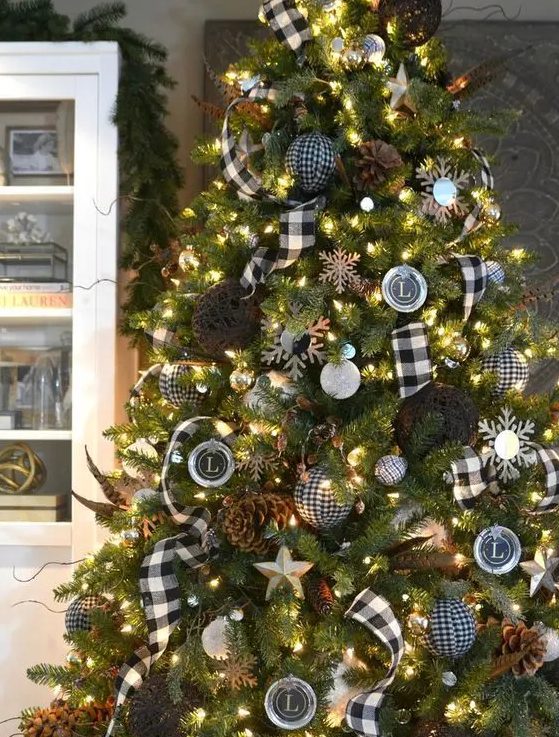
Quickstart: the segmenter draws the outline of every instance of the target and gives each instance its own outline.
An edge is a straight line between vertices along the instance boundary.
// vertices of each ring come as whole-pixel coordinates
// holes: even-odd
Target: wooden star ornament
[[[409,93],[409,86],[410,82],[404,64],[401,62],[396,77],[390,78],[388,82],[388,87],[391,93],[390,107],[395,110],[404,107],[413,112],[417,111],[415,104]]]
[[[540,588],[544,588],[553,593],[559,588],[559,584],[555,582],[553,575],[559,564],[559,557],[548,557],[547,553],[539,549],[534,553],[534,560],[523,562],[519,566],[531,577],[530,584],[530,596],[534,596]]]
[[[281,546],[275,561],[266,562],[253,564],[257,570],[269,579],[266,594],[266,600],[269,600],[273,592],[278,588],[286,586],[291,586],[294,590],[297,596],[303,598],[304,594],[300,578],[313,567],[313,563],[302,561],[294,561],[289,550],[286,546]]]

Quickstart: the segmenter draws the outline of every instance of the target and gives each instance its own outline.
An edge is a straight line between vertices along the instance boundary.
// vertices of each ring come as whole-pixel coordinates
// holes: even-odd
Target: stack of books
[[[71,284],[65,281],[57,282],[20,282],[0,281],[0,309],[27,308],[72,308],[72,297]]]

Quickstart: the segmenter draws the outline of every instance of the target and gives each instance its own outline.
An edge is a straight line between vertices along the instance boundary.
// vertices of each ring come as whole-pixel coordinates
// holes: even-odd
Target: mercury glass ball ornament
[[[447,671],[442,673],[441,679],[444,685],[450,688],[455,686],[458,680],[455,673],[451,671]]]
[[[495,202],[491,202],[483,209],[483,213],[487,220],[494,222],[498,222],[501,218],[501,208],[499,204]]]
[[[198,606],[200,602],[198,597],[194,594],[189,594],[187,597],[187,605],[192,608],[194,608]]]
[[[415,612],[410,614],[407,620],[408,627],[412,633],[418,636],[425,634],[429,627],[429,618],[422,614]]]
[[[342,57],[346,65],[351,68],[356,68],[363,64],[365,57],[364,53],[362,50],[355,48],[349,48],[344,52]]]
[[[450,368],[453,369],[466,360],[470,354],[471,350],[471,345],[465,337],[461,335],[457,335],[452,342],[447,348],[447,355],[444,360],[446,365]]]
[[[238,393],[242,393],[251,388],[255,381],[255,373],[248,369],[235,369],[230,375],[229,379],[231,388]]]

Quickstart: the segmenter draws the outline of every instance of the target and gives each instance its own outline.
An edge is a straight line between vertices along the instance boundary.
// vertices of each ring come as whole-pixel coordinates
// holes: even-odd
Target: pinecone
[[[310,603],[313,608],[318,614],[323,615],[330,614],[333,608],[334,598],[331,588],[324,578],[314,578],[307,581],[307,596]]]
[[[391,170],[401,167],[403,163],[401,158],[396,148],[390,144],[380,140],[373,140],[362,143],[359,147],[360,158],[356,161],[358,172],[354,179],[356,186],[361,189],[370,189],[378,186],[385,182]]]
[[[502,624],[502,642],[500,650],[494,661],[494,675],[498,675],[510,669],[515,676],[532,675],[543,665],[546,648],[545,640],[537,627],[528,628],[526,624],[521,621],[516,625],[505,619]]]
[[[275,520],[279,529],[284,529],[289,523],[290,518],[295,512],[295,505],[292,497],[284,496],[274,493],[254,494],[250,493],[240,498],[224,511],[222,521],[222,529],[228,541],[234,546],[244,551],[262,554],[268,551],[271,541],[264,537],[265,528]]]
[[[40,708],[31,714],[22,718],[20,729],[24,737],[72,737],[83,734],[92,734],[103,730],[99,730],[99,725],[108,723],[112,715],[114,707],[112,699],[105,704],[98,704],[94,703],[83,707],[73,708],[61,700],[54,701],[48,708]]]

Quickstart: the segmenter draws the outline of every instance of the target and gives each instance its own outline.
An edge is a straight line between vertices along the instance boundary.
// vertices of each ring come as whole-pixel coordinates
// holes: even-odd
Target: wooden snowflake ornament
[[[254,674],[254,669],[257,663],[256,657],[249,655],[231,654],[228,659],[222,667],[221,672],[231,689],[236,691],[246,687],[253,688],[257,686],[258,682]]]
[[[357,253],[350,253],[338,246],[334,251],[323,251],[319,253],[319,257],[323,263],[324,267],[319,277],[319,282],[328,282],[334,285],[336,291],[339,295],[344,292],[346,288],[351,287],[359,281],[359,276],[355,270],[355,265],[360,261],[360,255]]]
[[[531,420],[522,421],[517,419],[509,407],[504,407],[496,421],[483,420],[479,422],[479,431],[483,438],[487,441],[488,449],[486,456],[491,464],[495,466],[499,478],[504,482],[516,479],[520,474],[519,467],[527,467],[536,463],[537,457],[530,441],[535,429],[535,423]]]
[[[316,322],[309,325],[303,336],[291,336],[281,325],[276,329],[273,346],[263,350],[261,355],[263,363],[270,365],[274,363],[283,363],[282,370],[294,381],[301,379],[307,363],[322,365],[326,362],[326,354],[323,340],[330,327],[330,319],[321,316]]]
[[[459,172],[453,168],[449,161],[443,157],[438,157],[436,162],[416,168],[416,174],[424,191],[421,192],[422,202],[421,211],[425,214],[433,217],[438,222],[445,224],[453,215],[464,217],[467,212],[467,207],[460,195],[460,190],[465,186],[469,179],[469,175],[463,171]]]

